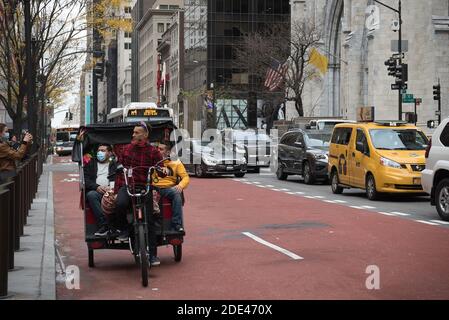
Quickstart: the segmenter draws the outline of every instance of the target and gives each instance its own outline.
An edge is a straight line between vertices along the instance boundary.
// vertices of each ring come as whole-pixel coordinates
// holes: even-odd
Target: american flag
[[[286,73],[288,69],[288,67],[287,63],[282,64],[278,61],[274,59],[272,59],[272,63],[267,71],[266,77],[264,85],[267,87],[269,91],[273,91],[280,86]]]

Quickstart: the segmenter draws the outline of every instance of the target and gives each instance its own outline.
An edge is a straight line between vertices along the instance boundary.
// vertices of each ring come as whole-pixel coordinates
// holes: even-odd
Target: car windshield
[[[310,148],[315,148],[323,150],[329,150],[329,146],[331,138],[331,134],[310,134],[310,133],[305,135],[305,139],[306,145]]]
[[[421,132],[415,129],[377,129],[373,130],[370,130],[370,134],[372,142],[375,148],[381,150],[425,150],[428,144],[428,140],[426,136]]]

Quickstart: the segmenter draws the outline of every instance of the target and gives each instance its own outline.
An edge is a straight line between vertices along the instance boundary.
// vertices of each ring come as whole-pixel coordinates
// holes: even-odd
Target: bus
[[[156,121],[173,120],[173,109],[169,108],[164,108],[158,107],[156,103],[152,102],[145,102],[143,103],[139,102],[137,103],[131,103],[127,105],[123,108],[113,108],[107,118],[107,123],[134,122],[143,121],[151,123],[152,121]]]
[[[54,151],[58,156],[69,155],[72,153],[73,146],[79,129],[79,125],[61,125],[56,128],[54,137],[55,143]]]

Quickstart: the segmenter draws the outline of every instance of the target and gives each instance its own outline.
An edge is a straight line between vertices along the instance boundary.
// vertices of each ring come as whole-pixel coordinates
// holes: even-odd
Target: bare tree
[[[72,47],[84,36],[83,32],[87,26],[82,21],[84,15],[85,0],[67,0],[63,1],[45,0],[31,0],[31,24],[33,29],[32,66],[36,71],[39,88],[36,101],[45,101],[44,97],[60,98],[55,94],[63,94],[62,85],[74,77],[73,67],[76,62],[76,57]],[[23,7],[17,0],[0,0],[0,11],[3,11],[3,17],[0,21],[0,49],[0,98],[13,122],[16,135],[29,116],[25,101],[27,86],[37,84],[29,82],[30,78],[25,69],[25,54],[23,21],[24,23]],[[43,115],[44,102],[40,107]],[[35,107],[33,110],[38,113],[39,108]],[[66,58],[70,56],[70,61]]]
[[[321,27],[317,25],[312,21],[296,22],[289,24],[276,24],[265,30],[250,34],[244,37],[237,51],[236,66],[243,69],[249,70],[249,73],[256,76],[260,79],[261,91],[268,92],[268,89],[263,87],[263,83],[265,79],[268,69],[272,66],[273,61],[277,61],[281,64],[287,64],[287,72],[281,72],[281,68],[275,71],[282,79],[278,89],[285,94],[285,100],[295,102],[295,107],[300,117],[304,117],[303,94],[304,86],[307,81],[314,80],[319,81],[320,77],[315,68],[310,65],[310,53],[312,48],[319,46],[321,38]],[[280,105],[279,101],[275,101],[272,105],[277,107],[268,108],[271,112],[276,114],[279,110]]]

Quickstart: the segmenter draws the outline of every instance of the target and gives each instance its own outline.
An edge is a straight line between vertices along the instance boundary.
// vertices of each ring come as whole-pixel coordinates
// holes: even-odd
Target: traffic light
[[[395,76],[396,74],[396,65],[397,67],[396,59],[395,59],[392,57],[383,63],[387,66],[388,71],[388,75],[391,76]]]
[[[433,88],[433,99],[439,101],[441,98],[441,87],[439,83],[438,85],[434,85]]]
[[[98,78],[102,80],[104,72],[104,63],[102,62],[97,62],[94,68],[94,73],[96,76]]]
[[[395,75],[396,79],[396,84],[405,84],[408,80],[408,65],[406,64],[401,64],[396,67]]]
[[[436,121],[434,120],[428,120],[427,123],[427,127],[432,129],[433,128],[437,127],[436,126]]]

